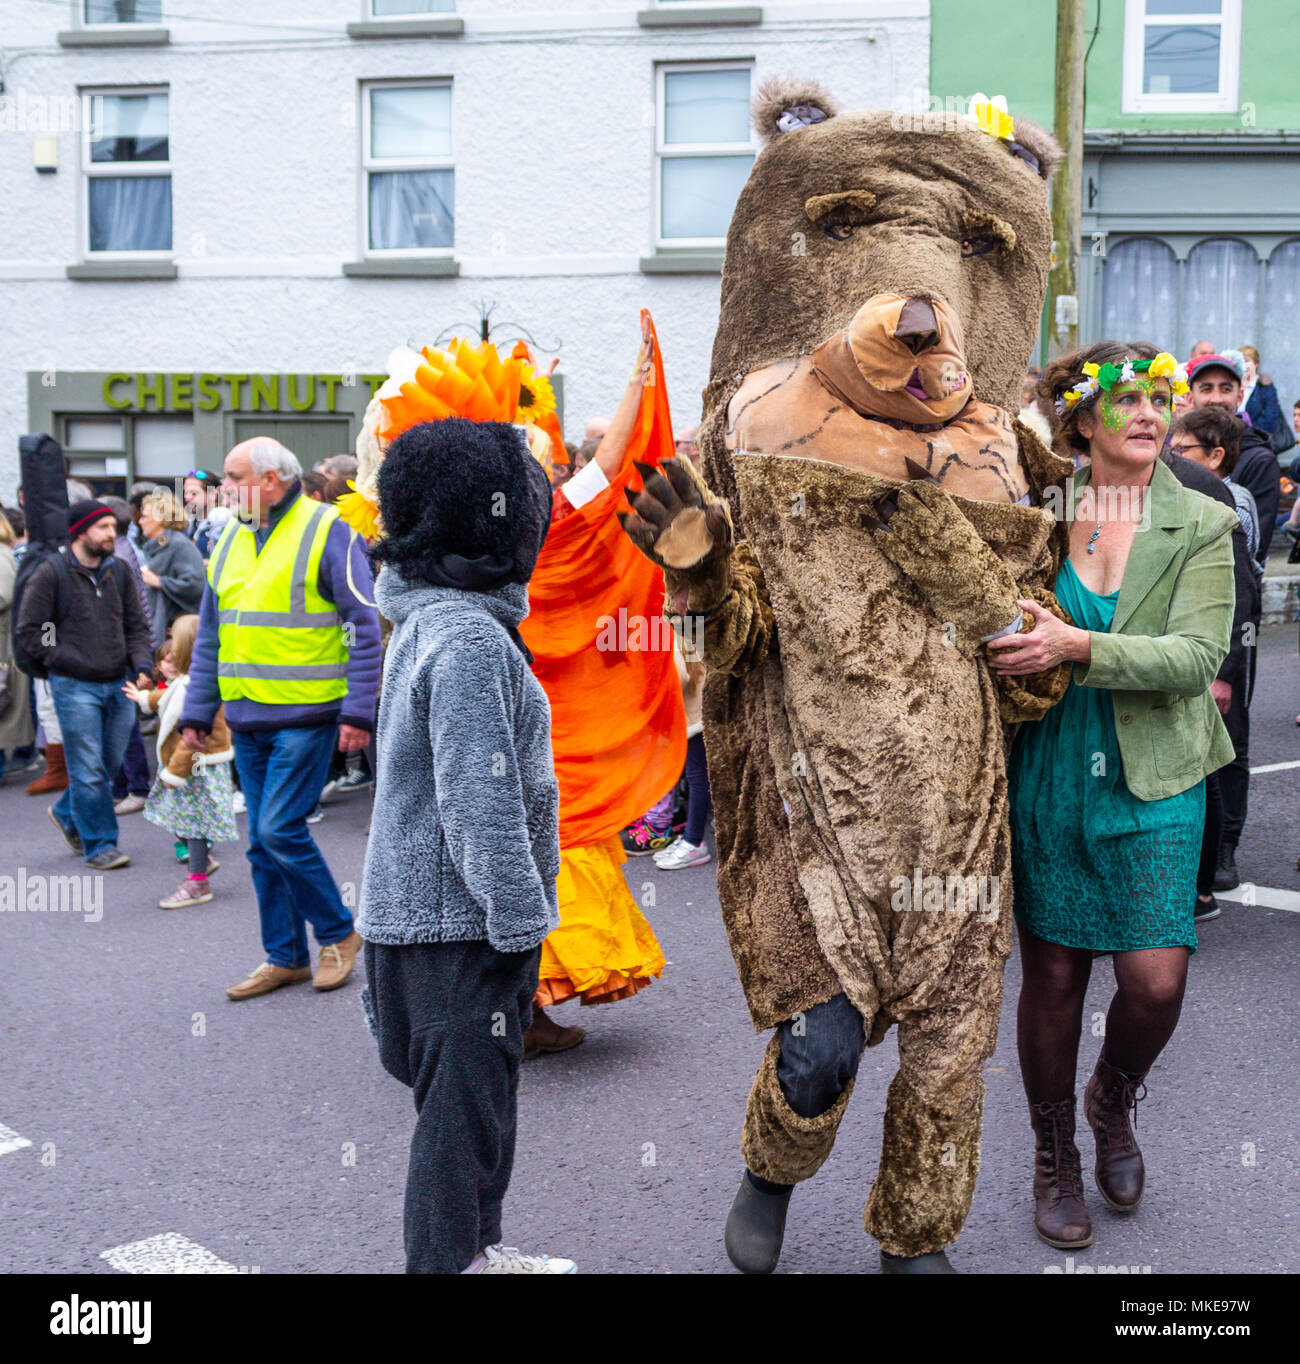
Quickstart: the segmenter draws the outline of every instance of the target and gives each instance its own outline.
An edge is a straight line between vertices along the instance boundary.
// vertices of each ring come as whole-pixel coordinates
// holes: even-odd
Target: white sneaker
[[[664,870],[673,870],[707,864],[712,860],[706,844],[694,845],[679,836],[674,843],[654,854],[653,859],[657,867]]]
[[[237,815],[245,813],[247,808],[245,798],[242,791],[236,790],[233,797],[233,812]]]
[[[571,1260],[557,1257],[525,1255],[515,1248],[499,1245],[486,1248],[483,1253],[486,1263],[479,1272],[483,1274],[571,1274],[576,1272],[577,1265]]]
[[[114,804],[114,811],[115,815],[123,816],[140,812],[144,810],[146,802],[145,796],[129,794]]]

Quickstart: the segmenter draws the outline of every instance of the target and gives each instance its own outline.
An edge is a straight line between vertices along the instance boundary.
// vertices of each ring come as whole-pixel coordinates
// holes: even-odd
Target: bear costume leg
[[[864,1210],[864,1227],[887,1255],[913,1257],[938,1253],[958,1238],[970,1208],[978,1172],[984,1089],[981,1069],[994,1050],[1001,1003],[1002,977],[1000,955],[994,947],[987,955],[976,951],[965,964],[969,987],[956,993],[957,1000],[900,1020],[898,1040],[900,1067],[888,1090],[882,1149],[877,1175]]]
[[[967,1049],[936,1048],[933,1030],[906,1021],[899,1029],[901,1069],[889,1086],[879,1170],[864,1211],[864,1226],[888,1255],[908,1258],[940,1252],[958,1238],[969,1210],[978,1173],[984,1085],[977,1064],[972,1075]],[[751,1090],[742,1135],[742,1153],[748,1171],[769,1184],[790,1186],[812,1177],[828,1158],[852,1091],[865,1039],[865,1023],[843,994],[781,1025],[769,1043]],[[944,1096],[936,1103],[923,1096],[936,1090]]]
[[[890,1256],[913,1257],[940,1252],[958,1238],[970,1208],[978,1170],[984,1082],[976,1078],[969,1109],[953,1114],[926,1103],[901,1070],[890,1084],[884,1122],[884,1137],[878,1171],[864,1210],[864,1227]]]

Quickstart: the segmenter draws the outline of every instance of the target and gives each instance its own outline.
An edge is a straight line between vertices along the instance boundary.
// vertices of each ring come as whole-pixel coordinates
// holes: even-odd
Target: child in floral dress
[[[189,667],[200,618],[192,614],[178,617],[171,629],[170,654],[159,663],[165,684],[157,690],[143,691],[128,682],[123,691],[146,713],[157,713],[159,720],[157,738],[158,772],[144,811],[146,819],[187,843],[189,874],[177,889],[158,903],[166,911],[209,902],[213,897],[208,876],[220,865],[209,857],[210,843],[237,839],[231,771],[233,748],[223,709],[218,711],[202,753],[191,750],[184,742],[176,724],[183,714]]]

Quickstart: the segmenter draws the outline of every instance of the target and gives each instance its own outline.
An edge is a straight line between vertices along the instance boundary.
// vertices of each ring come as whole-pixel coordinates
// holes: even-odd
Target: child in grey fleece
[[[386,535],[374,552],[384,566],[375,589],[380,610],[396,627],[387,652],[377,734],[376,797],[358,917],[369,982],[363,997],[385,1069],[413,1089],[418,1117],[411,1148],[404,1216],[408,1273],[574,1272],[572,1261],[523,1255],[501,1246],[501,1210],[514,1158],[517,1081],[543,940],[559,921],[555,883],[559,868],[558,793],[551,757],[549,707],[517,628],[527,612],[527,586],[550,521],[550,485],[516,427],[451,419],[416,426],[393,442],[378,477]]]

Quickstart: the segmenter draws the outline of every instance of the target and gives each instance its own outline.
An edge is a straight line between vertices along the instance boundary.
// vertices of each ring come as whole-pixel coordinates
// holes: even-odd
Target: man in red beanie
[[[1280,499],[1281,468],[1265,434],[1243,423],[1240,452],[1233,473],[1233,480],[1252,494],[1258,510],[1260,533],[1256,556],[1261,568],[1266,562],[1276,522]],[[1188,363],[1187,369],[1191,407],[1218,406],[1237,416],[1241,405],[1243,392],[1243,372],[1240,355],[1234,352],[1228,355],[1216,354],[1198,356]]]
[[[75,502],[68,510],[69,547],[37,568],[23,592],[16,632],[23,648],[47,672],[62,732],[70,785],[48,813],[68,846],[98,872],[128,866],[129,858],[116,847],[118,830],[112,794],[112,778],[122,762],[136,711],[121,689],[132,674],[140,687],[151,685],[152,652],[149,627],[127,566],[114,556],[117,523],[111,507],[97,500]]]

